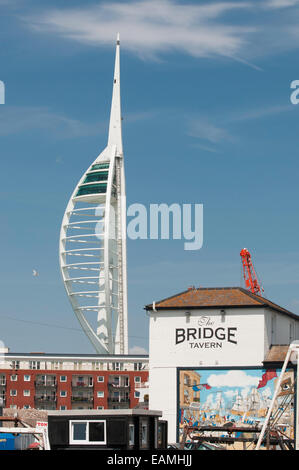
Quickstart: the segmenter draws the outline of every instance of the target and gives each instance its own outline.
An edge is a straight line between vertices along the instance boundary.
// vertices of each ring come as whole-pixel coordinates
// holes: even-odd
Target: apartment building
[[[5,349],[0,360],[0,401],[5,408],[30,408],[46,410],[95,409],[99,410],[108,409],[148,408],[148,355],[91,355],[30,353],[11,353]]]

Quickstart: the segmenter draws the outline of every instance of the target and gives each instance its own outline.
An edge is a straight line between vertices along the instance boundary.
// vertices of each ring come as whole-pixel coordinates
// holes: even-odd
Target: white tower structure
[[[126,197],[122,139],[120,89],[120,44],[118,35],[117,39],[113,88],[108,141],[107,146],[89,167],[77,184],[70,198],[62,222],[60,237],[60,266],[65,288],[73,309],[82,328],[99,354],[128,354],[127,288],[126,257]]]

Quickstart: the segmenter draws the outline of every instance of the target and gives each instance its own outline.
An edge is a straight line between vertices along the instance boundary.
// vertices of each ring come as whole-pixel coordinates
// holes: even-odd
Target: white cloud
[[[45,107],[21,107],[4,105],[6,106],[1,108],[0,121],[0,135],[4,136],[29,131],[33,129],[47,132],[59,138],[71,138],[98,135],[107,130],[107,122],[102,121],[92,122],[84,122],[70,117],[65,114],[58,111],[53,111]],[[152,111],[144,112],[134,112],[128,113],[125,117],[125,122],[130,123],[146,119],[150,119],[156,114]]]
[[[146,0],[122,2],[106,0],[98,4],[92,3],[78,7],[44,9],[42,13],[33,12],[22,18],[32,30],[42,33],[50,33],[91,46],[110,45],[114,43],[117,32],[121,34],[122,46],[142,58],[159,59],[164,53],[179,52],[200,58],[215,58],[223,57],[230,58],[258,70],[262,69],[251,62],[252,58],[258,58],[298,48],[299,29],[298,24],[299,8],[299,0],[283,0],[217,1],[195,4],[185,3],[181,0]]]
[[[226,373],[222,374],[213,374],[209,376],[208,380],[208,384],[212,387],[241,387],[243,388],[253,386],[257,386],[259,382],[260,378],[258,377],[247,375],[246,372],[239,370],[231,370]]]
[[[148,353],[146,349],[142,347],[138,346],[134,345],[136,346],[131,347],[129,350],[129,354],[137,355],[141,354],[139,355],[147,355]]]
[[[232,141],[233,139],[227,130],[222,127],[217,126],[203,119],[199,118],[194,119],[189,121],[188,130],[188,135],[197,138],[213,143],[213,144],[225,141]]]
[[[269,8],[277,9],[289,7],[299,4],[299,0],[266,0],[264,3],[264,7]]]
[[[93,4],[79,8],[52,9],[38,16],[32,16],[26,19],[31,28],[41,32],[49,31],[79,42],[91,45],[110,45],[119,30],[125,48],[141,56],[157,57],[163,52],[176,50],[197,57],[205,57],[218,56],[233,57],[239,60],[238,54],[248,43],[249,36],[255,31],[255,26],[236,25],[231,22],[223,20],[223,16],[235,11],[251,8],[251,2],[215,2],[198,5],[179,3],[172,0],[146,0],[122,3],[118,2],[104,2],[97,5]]]
[[[0,121],[0,135],[7,135],[27,131],[31,129],[39,130],[43,130],[52,134],[55,133],[57,136],[69,138],[81,136],[95,135],[99,133],[103,130],[104,123],[88,124],[69,117],[61,113],[52,111],[47,108],[37,107],[28,107],[6,106],[1,110]]]

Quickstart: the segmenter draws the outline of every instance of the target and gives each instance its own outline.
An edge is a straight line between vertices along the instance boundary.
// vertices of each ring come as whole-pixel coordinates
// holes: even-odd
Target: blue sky
[[[139,352],[148,345],[148,320],[143,309],[144,305],[184,290],[189,286],[237,286],[241,284],[240,250],[246,246],[253,254],[255,266],[264,286],[266,297],[299,314],[298,185],[298,150],[299,108],[290,102],[290,83],[298,78],[299,0],[226,1],[96,1],[0,0],[0,78],[6,85],[6,104],[0,106],[0,127],[2,175],[1,196],[1,275],[0,339],[14,351],[93,352],[74,317],[61,281],[58,262],[58,240],[61,221],[69,197],[80,176],[106,145],[112,86],[115,39],[119,30],[121,38],[121,78],[124,144],[128,203],[202,203],[204,207],[204,245],[200,251],[185,251],[182,240],[128,240],[128,274],[130,347]],[[39,277],[32,277],[32,269],[38,269]]]

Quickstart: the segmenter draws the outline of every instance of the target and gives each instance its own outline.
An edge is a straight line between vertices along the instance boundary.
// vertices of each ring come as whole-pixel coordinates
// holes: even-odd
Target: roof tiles
[[[155,310],[172,309],[210,308],[241,307],[269,307],[275,310],[293,317],[299,319],[297,315],[258,295],[254,294],[243,288],[239,287],[209,288],[196,288],[192,287],[185,291],[157,302],[155,302]],[[145,306],[145,310],[153,310],[153,304]]]

